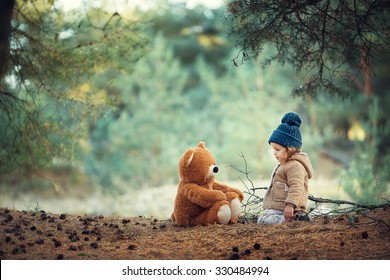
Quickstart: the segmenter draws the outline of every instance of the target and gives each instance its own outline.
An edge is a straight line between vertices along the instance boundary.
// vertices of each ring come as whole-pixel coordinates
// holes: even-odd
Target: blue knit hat
[[[300,149],[302,145],[302,139],[301,134],[299,128],[302,122],[300,117],[298,113],[294,112],[289,112],[283,116],[281,123],[277,128],[277,129],[273,131],[268,141],[269,145],[272,142],[276,143],[289,148],[294,147]]]

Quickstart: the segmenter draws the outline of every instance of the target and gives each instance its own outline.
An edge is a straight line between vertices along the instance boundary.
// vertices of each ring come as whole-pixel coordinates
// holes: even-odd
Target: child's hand
[[[292,205],[288,204],[287,204],[284,210],[284,215],[286,223],[287,222],[291,222],[293,219],[294,211],[294,207]]]

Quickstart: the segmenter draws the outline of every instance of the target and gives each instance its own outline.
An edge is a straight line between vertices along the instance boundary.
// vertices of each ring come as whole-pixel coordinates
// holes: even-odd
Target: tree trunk
[[[367,60],[367,51],[368,51],[366,47],[364,47],[362,48],[362,52],[361,61],[364,78],[363,91],[366,96],[369,97],[372,95],[372,88],[371,73],[371,68]]]
[[[1,0],[0,3],[0,81],[3,79],[8,67],[9,53],[9,41],[11,30],[11,22],[13,10],[15,4],[15,0]]]

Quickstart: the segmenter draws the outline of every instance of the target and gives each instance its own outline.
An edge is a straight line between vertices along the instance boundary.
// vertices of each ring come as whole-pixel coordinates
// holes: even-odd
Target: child
[[[272,133],[268,141],[273,150],[273,154],[279,163],[273,172],[270,184],[263,201],[263,210],[260,214],[257,221],[258,224],[278,224],[291,221],[295,219],[294,214],[300,213],[307,213],[306,210],[308,195],[308,181],[313,175],[313,169],[311,163],[307,154],[300,152],[302,141],[300,130],[301,120],[300,116],[294,112],[289,112],[283,117],[280,125]],[[308,221],[310,217],[306,214]]]

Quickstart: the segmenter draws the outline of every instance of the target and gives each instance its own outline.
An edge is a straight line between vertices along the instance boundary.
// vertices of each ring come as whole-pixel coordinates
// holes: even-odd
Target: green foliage
[[[1,151],[0,156],[0,172],[5,173],[14,170],[21,164],[24,168],[31,168],[36,165],[40,166],[50,161],[50,157],[48,157],[47,152],[52,148],[48,143],[46,135],[47,129],[39,122],[40,118],[40,112],[30,106],[29,106],[22,111],[14,110],[8,112],[0,111],[0,128],[3,133],[0,142]],[[17,107],[12,104],[7,104],[10,106]],[[7,101],[2,98],[6,103]]]
[[[379,172],[374,172],[373,168],[373,164],[370,160],[370,155],[366,154],[360,154],[357,158],[352,161],[349,168],[341,172],[342,180],[341,184],[343,188],[351,197],[352,201],[369,204],[379,204],[384,203],[387,194],[386,193],[389,189],[388,182],[389,176],[388,171],[382,168],[377,171]],[[386,161],[388,167],[390,164],[390,158],[387,154]]]
[[[4,133],[1,142],[0,160],[1,164],[0,174],[17,170],[26,170],[37,169],[50,165],[56,159],[61,161],[73,158],[78,142],[87,130],[87,122],[99,116],[106,105],[111,101],[101,89],[87,83],[95,73],[104,69],[111,68],[121,72],[124,67],[130,72],[135,63],[144,52],[145,38],[138,35],[138,25],[124,18],[117,13],[110,14],[102,10],[85,6],[84,13],[74,11],[67,15],[53,6],[53,1],[28,0],[18,2],[13,14],[9,57],[13,67],[8,67],[4,77],[0,77],[0,107],[1,129]],[[127,57],[118,61],[117,57]]]
[[[172,51],[166,44],[162,37],[158,36],[154,44],[153,51],[139,62],[139,66],[136,72],[130,77],[125,75],[116,77],[118,81],[115,85],[120,92],[124,103],[121,111],[111,112],[98,120],[97,124],[91,136],[91,151],[87,156],[85,167],[87,172],[96,176],[103,186],[110,187],[114,185],[120,189],[124,182],[129,182],[135,188],[150,184],[154,185],[172,179],[176,172],[166,167],[176,163],[179,152],[176,148],[180,146],[180,134],[183,130],[179,125],[183,125],[184,109],[185,104],[180,99],[188,75],[181,70],[179,62],[174,59]]]
[[[149,31],[153,36],[157,33],[162,33],[172,47],[176,57],[180,60],[182,66],[191,69],[199,57],[203,57],[207,62],[208,66],[212,68],[219,75],[223,73],[226,69],[226,65],[225,61],[229,59],[233,45],[230,41],[226,39],[227,26],[223,19],[224,9],[212,10],[206,8],[202,6],[198,6],[192,10],[186,9],[184,5],[168,3],[166,10],[159,10],[154,18],[152,27]],[[190,71],[194,83],[196,84],[196,73]]]
[[[382,110],[378,97],[373,97],[369,98],[363,95],[361,95],[349,100],[335,102],[333,97],[321,98],[313,108],[315,115],[322,116],[331,111],[332,115],[325,118],[318,118],[317,125],[318,129],[323,136],[323,140],[322,151],[338,161],[345,167],[338,172],[342,179],[341,185],[346,192],[355,201],[365,203],[382,203],[383,195],[390,189],[388,184],[390,177],[389,169],[390,164],[389,157],[385,150],[380,149],[380,143],[384,143],[385,139],[389,132],[388,126],[383,126],[380,120],[384,119],[388,112]]]

